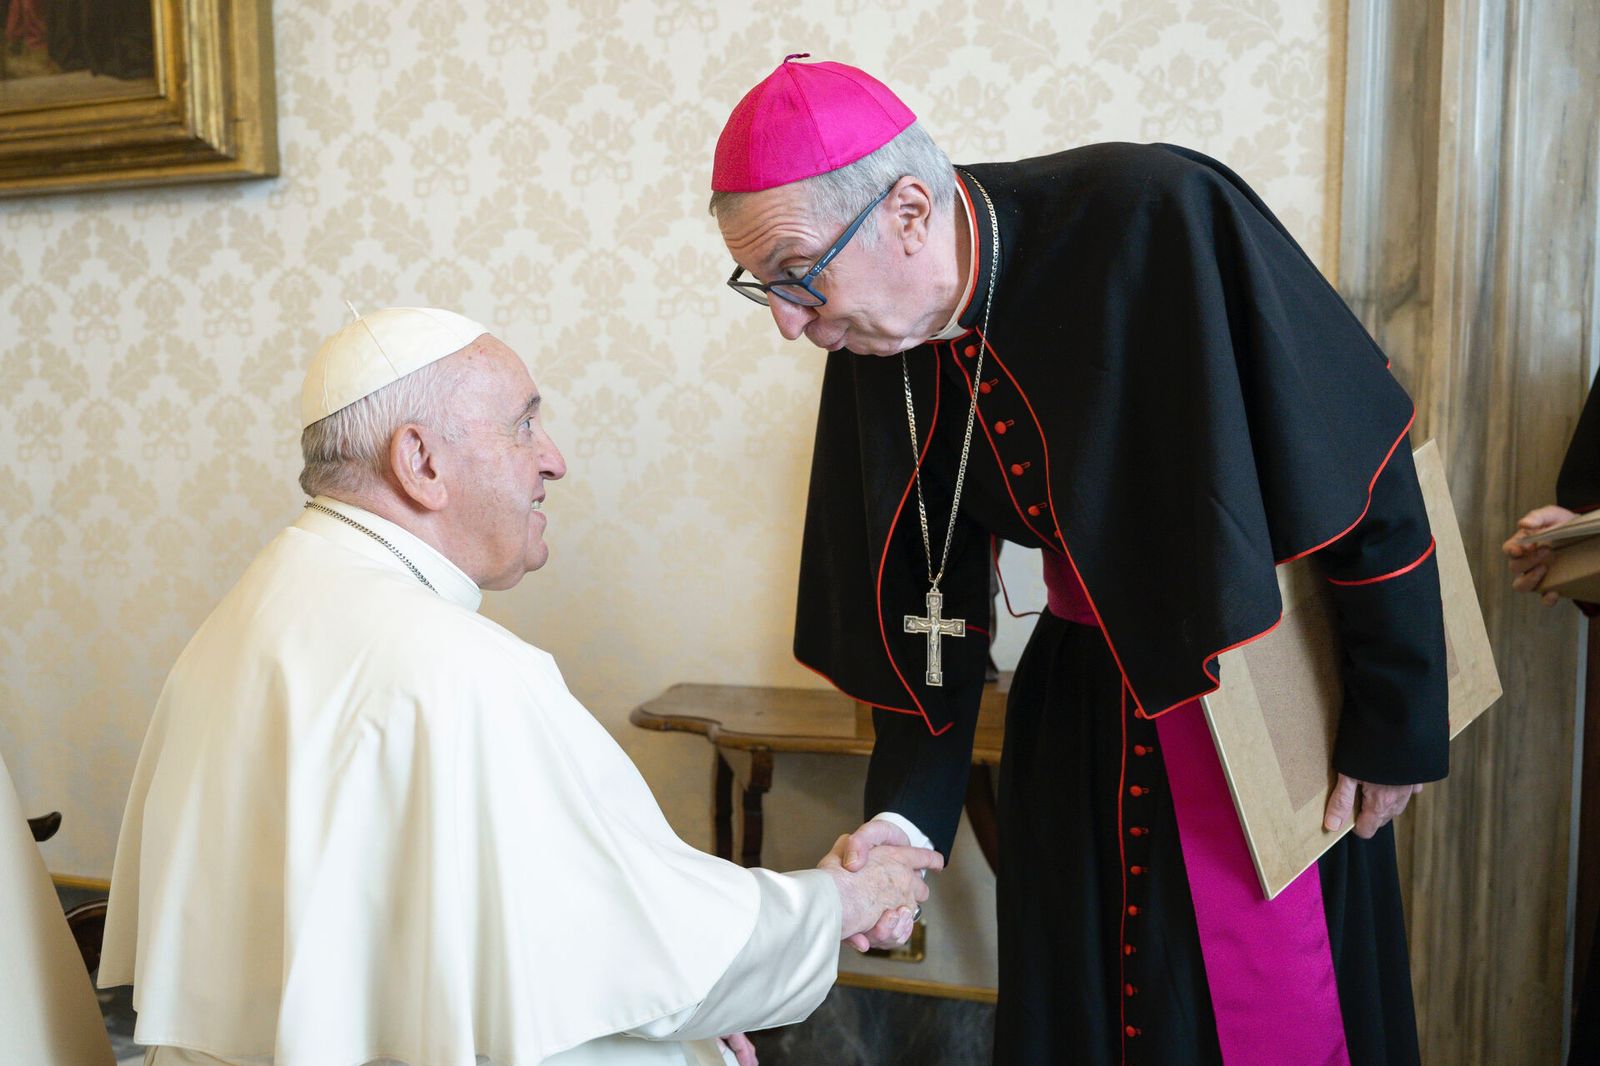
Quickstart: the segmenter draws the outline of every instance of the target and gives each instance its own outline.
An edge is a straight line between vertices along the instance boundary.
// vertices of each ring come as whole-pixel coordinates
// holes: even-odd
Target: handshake
[[[841,938],[863,953],[871,947],[897,946],[908,941],[922,901],[927,899],[930,892],[923,878],[925,871],[942,871],[944,858],[935,851],[910,846],[904,831],[887,821],[869,821],[853,833],[839,837],[833,848],[817,865],[832,875],[842,903]]]

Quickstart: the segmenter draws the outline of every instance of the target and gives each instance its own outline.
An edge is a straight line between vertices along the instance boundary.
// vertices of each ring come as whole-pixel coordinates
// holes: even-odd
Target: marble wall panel
[[[1404,6],[1359,0],[1351,5],[1341,285],[1393,358],[1419,403],[1414,440],[1439,439],[1506,692],[1503,701],[1455,743],[1450,778],[1423,795],[1399,826],[1424,1061],[1469,1064],[1559,1061],[1567,970],[1578,635],[1576,613],[1568,606],[1549,611],[1510,590],[1498,547],[1522,513],[1553,498],[1554,479],[1600,351],[1600,288],[1595,269],[1600,220],[1600,10],[1589,0],[1439,0]]]

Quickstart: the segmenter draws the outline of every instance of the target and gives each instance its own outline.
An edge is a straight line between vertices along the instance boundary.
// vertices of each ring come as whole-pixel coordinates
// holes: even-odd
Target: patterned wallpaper
[[[278,0],[274,6],[283,176],[262,182],[0,201],[0,749],[30,811],[63,810],[66,826],[45,853],[53,871],[106,877],[133,763],[161,680],[189,634],[262,543],[298,512],[296,398],[302,367],[319,338],[342,324],[344,298],[363,308],[414,302],[454,308],[490,324],[531,363],[572,472],[549,492],[551,564],[512,592],[490,596],[488,612],[557,656],[573,689],[631,749],[687,838],[705,844],[708,753],[701,742],[642,735],[625,723],[629,708],[675,680],[815,684],[788,656],[800,511],[821,361],[805,343],[785,345],[759,310],[721,288],[730,264],[704,208],[714,136],[736,98],[791,50],[854,62],[894,85],[956,160],[1019,157],[1100,139],[1177,140],[1221,156],[1254,183],[1325,265],[1334,243],[1329,211],[1337,125],[1342,0],[1080,0],[1030,3],[957,0],[471,0],[394,4],[360,0]],[[826,839],[853,821],[859,764],[841,764],[837,819],[815,816]]]

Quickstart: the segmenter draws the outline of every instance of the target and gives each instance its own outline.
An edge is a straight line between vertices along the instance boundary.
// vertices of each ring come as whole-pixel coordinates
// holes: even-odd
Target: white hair
[[[916,121],[887,143],[851,164],[794,183],[808,193],[813,219],[846,225],[868,204],[902,177],[915,176],[929,188],[936,213],[953,207],[956,192],[955,175],[948,157]],[[738,205],[742,198],[756,194],[741,192],[713,192],[708,209],[713,216]],[[864,225],[853,239],[871,248],[879,236],[876,226]]]
[[[302,435],[303,468],[298,481],[307,496],[361,492],[380,482],[387,472],[390,442],[396,430],[411,422],[437,430],[447,441],[459,440],[464,433],[460,418],[448,409],[448,399],[459,383],[462,370],[447,358],[434,361],[304,428]]]

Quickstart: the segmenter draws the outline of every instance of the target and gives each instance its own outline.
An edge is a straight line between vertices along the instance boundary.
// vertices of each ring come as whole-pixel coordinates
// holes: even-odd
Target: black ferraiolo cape
[[[961,325],[981,328],[993,246],[983,188],[998,214],[1001,254],[970,463],[999,465],[1027,543],[1066,551],[1082,580],[1140,713],[1151,717],[1216,688],[1218,654],[1271,630],[1282,614],[1274,566],[1337,542],[1365,519],[1381,472],[1391,466],[1397,512],[1422,513],[1406,437],[1415,409],[1373,340],[1267,208],[1235,174],[1206,156],[1172,145],[1102,144],[1029,160],[964,168],[960,176],[978,216],[979,279]],[[921,714],[935,735],[974,715],[986,639],[944,640],[945,687],[924,684],[926,637],[903,632],[905,615],[923,615],[927,584],[899,359],[832,353],[825,372],[803,543],[795,655],[855,698],[885,709]],[[1417,619],[1410,645],[1396,643],[1393,596],[1419,597],[1416,582],[1360,583],[1361,604],[1340,605],[1348,710],[1356,699],[1373,706],[1360,755],[1339,768],[1366,780],[1399,783],[1441,778],[1447,763],[1447,691],[1436,575],[1424,577],[1433,601],[1407,610]],[[979,333],[907,352],[924,455],[923,479],[936,561],[948,518],[955,463],[950,446],[935,447],[935,424],[959,442],[971,393],[938,368],[953,361],[969,379]],[[943,587],[946,617],[988,618],[990,532],[965,512],[957,524]],[[1424,516],[1420,532],[1374,518],[1362,527],[1367,549],[1390,540],[1395,567],[1432,567]]]

